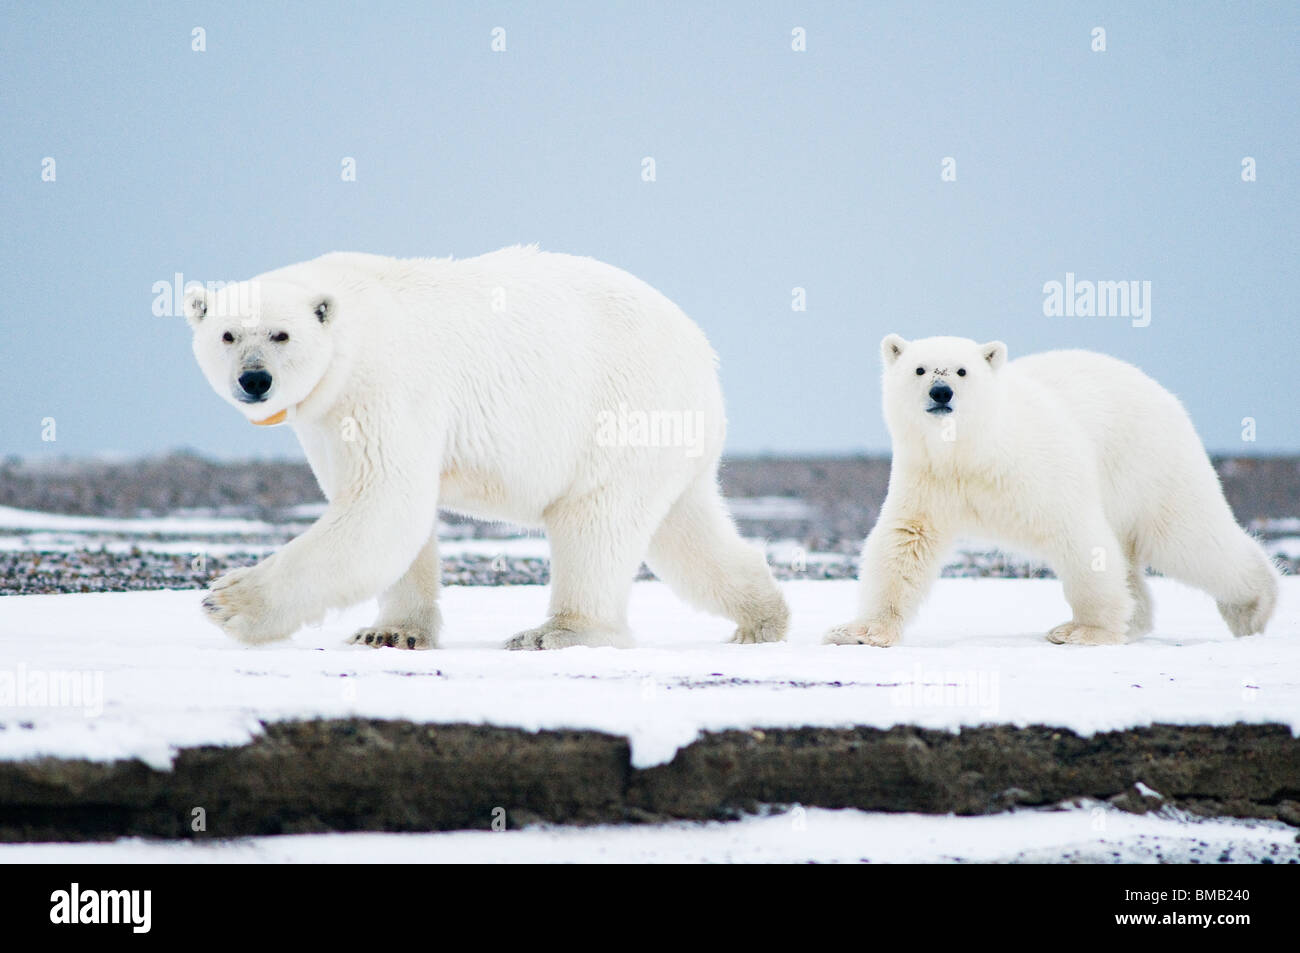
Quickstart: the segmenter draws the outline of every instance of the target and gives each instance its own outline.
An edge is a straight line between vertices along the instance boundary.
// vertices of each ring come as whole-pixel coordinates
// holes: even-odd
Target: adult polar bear
[[[211,386],[252,423],[291,422],[329,504],[317,524],[258,565],[232,571],[215,582],[203,605],[213,620],[241,642],[260,643],[284,638],[326,612],[380,594],[379,621],[352,637],[361,644],[413,649],[436,647],[440,623],[436,510],[440,506],[476,517],[546,527],[553,555],[549,620],[510,639],[508,648],[537,649],[627,644],[627,603],[631,583],[643,558],[684,600],[738,622],[732,642],[774,642],[785,637],[789,611],[760,551],[740,539],[718,491],[717,470],[726,425],[714,354],[700,329],[663,295],[625,272],[594,260],[515,247],[468,260],[395,258],[338,252],[186,299],[195,355]],[[613,418],[683,422],[679,430],[610,427]]]
[[[884,414],[894,445],[887,499],[862,551],[859,617],[825,635],[827,643],[894,645],[937,574],[943,552],[958,534],[991,534],[1046,558],[1062,581],[1074,618],[1047,633],[1053,643],[1118,644],[1151,631],[1153,616],[1145,569],[1149,566],[1211,593],[1232,632],[1239,637],[1264,630],[1278,595],[1276,574],[1264,551],[1236,523],[1191,422],[1178,400],[1137,368],[1107,356],[1083,351],[1047,352],[1006,363],[1006,345],[943,336],[910,342],[891,334],[882,341]]]

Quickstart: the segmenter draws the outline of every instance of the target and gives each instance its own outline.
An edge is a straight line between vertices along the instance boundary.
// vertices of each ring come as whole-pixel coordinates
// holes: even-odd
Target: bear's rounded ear
[[[313,312],[315,316],[322,325],[333,317],[335,309],[335,305],[333,299],[328,296],[321,296],[314,301],[313,306]]]
[[[183,308],[185,316],[190,325],[196,327],[206,317],[208,310],[208,305],[205,288],[200,287],[190,288],[185,292]]]
[[[995,341],[980,345],[981,354],[993,370],[997,371],[1007,360],[1007,347],[1002,341]]]
[[[884,338],[881,343],[881,351],[885,366],[891,366],[902,354],[908,342],[899,335],[891,333]]]

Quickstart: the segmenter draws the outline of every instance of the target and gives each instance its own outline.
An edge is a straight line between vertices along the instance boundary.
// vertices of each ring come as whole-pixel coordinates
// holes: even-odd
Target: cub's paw
[[[1257,599],[1251,602],[1240,604],[1216,603],[1222,617],[1235,637],[1243,637],[1263,632],[1269,618],[1271,606],[1264,604],[1263,600]]]
[[[848,623],[834,628],[827,632],[823,638],[823,643],[841,645],[865,644],[881,647],[889,647],[899,643],[903,634],[900,626],[878,621]]]
[[[202,601],[202,607],[207,617],[232,637],[247,644],[258,644],[288,638],[295,628],[280,617],[256,567],[243,567],[227,573],[212,584],[209,594]]]
[[[437,648],[436,635],[429,630],[415,626],[396,625],[361,628],[348,640],[350,644],[358,644],[375,648],[390,647],[406,650],[421,650]]]
[[[506,642],[505,648],[509,650],[544,650],[561,649],[577,646],[600,647],[630,647],[631,638],[625,634],[596,629],[571,629],[550,622],[542,626],[517,634]]]
[[[1057,644],[1104,645],[1123,644],[1128,641],[1126,633],[1098,627],[1084,625],[1071,621],[1054,627],[1047,634],[1047,640]]]

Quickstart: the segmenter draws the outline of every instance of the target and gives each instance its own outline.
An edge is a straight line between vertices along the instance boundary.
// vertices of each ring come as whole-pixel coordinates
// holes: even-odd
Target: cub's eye
[[[230,331],[226,331],[222,336],[222,341],[228,344],[235,342],[234,335]]]
[[[966,376],[966,368],[959,368],[957,371],[957,375],[962,377]]]
[[[279,343],[283,343],[289,341],[289,335],[285,332],[278,332],[272,336],[272,341]]]
[[[918,366],[916,369],[916,374],[919,376],[924,375],[925,371],[923,367]]]

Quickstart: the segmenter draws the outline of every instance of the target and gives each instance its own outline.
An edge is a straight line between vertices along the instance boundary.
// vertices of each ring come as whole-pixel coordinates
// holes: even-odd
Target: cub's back
[[[1108,508],[1135,519],[1157,499],[1165,504],[1184,492],[1217,492],[1217,479],[1188,414],[1175,396],[1135,366],[1107,355],[1077,349],[1029,355],[1012,361],[1006,370],[1050,391],[1063,410],[1093,443],[1098,457],[1098,474],[1107,492]]]

